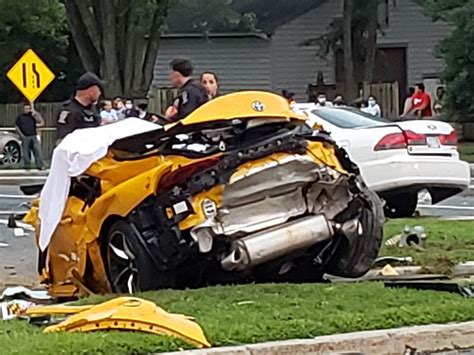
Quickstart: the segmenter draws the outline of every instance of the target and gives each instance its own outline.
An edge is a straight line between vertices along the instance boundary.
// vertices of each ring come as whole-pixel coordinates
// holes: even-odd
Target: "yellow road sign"
[[[34,102],[37,98],[55,78],[54,74],[32,49],[28,49],[23,55],[8,72],[7,76],[20,91],[30,102]]]

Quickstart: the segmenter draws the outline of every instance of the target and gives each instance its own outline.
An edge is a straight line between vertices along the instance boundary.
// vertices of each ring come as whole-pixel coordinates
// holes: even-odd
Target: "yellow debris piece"
[[[61,323],[48,327],[43,331],[46,333],[62,331],[73,332],[84,332],[102,330],[128,330],[146,332],[154,334],[173,336],[179,338],[200,348],[212,346],[207,340],[201,327],[188,316],[168,313],[153,302],[133,297],[119,297],[98,305],[84,306],[57,306],[35,307],[28,311],[27,315],[70,314],[74,314]]]

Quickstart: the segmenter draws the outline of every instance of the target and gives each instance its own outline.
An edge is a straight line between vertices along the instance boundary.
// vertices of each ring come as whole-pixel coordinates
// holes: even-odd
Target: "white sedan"
[[[313,104],[294,104],[293,109],[308,115],[310,125],[321,124],[325,130],[329,132],[338,145],[346,149],[352,160],[356,162],[367,185],[386,201],[385,211],[388,218],[407,217],[413,215],[416,209],[419,191],[425,189],[430,192],[433,203],[437,203],[468,188],[470,181],[469,164],[459,159],[456,133],[450,124],[432,120],[416,120],[391,122],[365,114],[356,109],[347,107],[317,107]]]

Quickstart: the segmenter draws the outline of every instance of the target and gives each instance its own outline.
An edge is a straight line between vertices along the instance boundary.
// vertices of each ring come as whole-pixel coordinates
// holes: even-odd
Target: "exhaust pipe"
[[[317,243],[328,239],[332,237],[334,233],[332,227],[324,215],[318,215],[291,222],[274,228],[253,234],[232,243],[231,248],[231,253],[224,258],[221,262],[223,269],[227,271],[242,271],[251,267],[270,261],[297,251],[306,249]]]

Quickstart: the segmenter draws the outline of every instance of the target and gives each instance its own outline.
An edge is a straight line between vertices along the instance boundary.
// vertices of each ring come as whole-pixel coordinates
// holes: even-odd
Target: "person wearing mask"
[[[172,107],[168,108],[166,114],[166,119],[170,122],[176,122],[188,115],[201,105],[208,101],[209,98],[206,90],[199,81],[192,79],[193,69],[191,62],[189,60],[181,58],[175,58],[170,63],[170,74],[169,78],[172,85],[180,90],[179,96],[174,103]]]
[[[423,83],[420,83],[415,85],[415,92],[411,99],[410,105],[408,106],[407,110],[403,113],[401,117],[405,117],[414,111],[415,117],[420,118],[432,117],[431,102],[431,98],[429,94],[425,92],[425,87]]]
[[[138,117],[138,111],[135,107],[132,100],[126,100],[124,114],[125,112],[125,118],[136,117]]]
[[[122,98],[120,97],[115,97],[113,100],[113,109],[116,113],[118,120],[121,120],[125,118],[125,106]]]
[[[214,72],[210,71],[206,71],[201,74],[200,79],[201,84],[206,90],[208,95],[208,99],[211,100],[218,96],[219,96],[219,83],[217,75]]]
[[[137,105],[138,111],[138,113],[137,117],[144,120],[154,123],[158,123],[159,122],[159,118],[155,115],[147,111],[148,106],[146,103],[142,103]]]
[[[16,117],[15,127],[17,132],[20,137],[22,146],[22,151],[25,168],[29,170],[31,162],[31,154],[33,154],[37,168],[43,171],[43,159],[41,147],[38,137],[37,128],[44,126],[44,121],[39,112],[35,111],[30,103],[25,103],[23,107],[23,112]]]
[[[433,110],[435,115],[437,116],[441,116],[442,112],[443,104],[443,98],[445,93],[445,89],[443,86],[439,86],[436,90],[436,98],[433,104]]]
[[[323,93],[319,93],[317,97],[316,107],[329,107],[333,106],[331,102],[327,101],[327,98],[325,94]]]
[[[333,102],[333,105],[336,106],[346,106],[346,104],[342,95],[341,94],[337,94]]]
[[[103,125],[113,123],[118,121],[118,119],[117,112],[114,110],[112,105],[112,101],[108,100],[104,100],[102,103],[102,109],[100,113],[101,119],[101,124]]]
[[[74,97],[63,104],[62,109],[59,114],[56,122],[57,130],[58,143],[68,134],[77,129],[96,127],[100,126],[101,118],[97,106],[100,96],[102,95],[104,83],[93,72],[87,72],[77,80]]]
[[[374,96],[369,96],[366,107],[361,108],[361,111],[369,114],[376,117],[381,117],[381,109]]]

